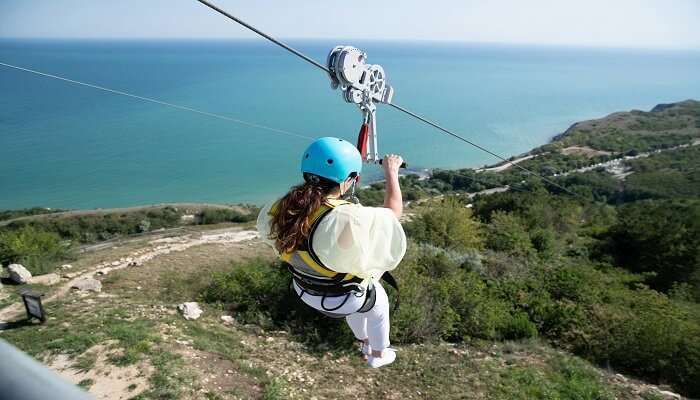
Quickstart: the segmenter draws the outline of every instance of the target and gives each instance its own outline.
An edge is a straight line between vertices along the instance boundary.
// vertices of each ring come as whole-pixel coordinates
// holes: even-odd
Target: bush
[[[241,223],[245,222],[249,222],[253,220],[257,217],[256,213],[242,213],[233,209],[215,208],[207,208],[198,214],[198,224],[204,225],[209,224],[215,224],[227,222]]]
[[[650,273],[648,282],[652,287],[662,291],[668,291],[677,283],[687,283],[692,287],[696,300],[700,300],[700,202],[672,201],[643,201],[624,206],[619,213],[619,222],[610,230],[608,248],[618,263],[634,272]]]
[[[512,214],[497,211],[491,215],[491,223],[487,225],[486,246],[493,250],[498,251],[517,256],[528,256],[534,253],[534,249],[530,240],[529,234],[518,217]]]
[[[400,342],[419,342],[440,339],[461,341],[470,337],[486,339],[501,338],[501,328],[506,324],[509,317],[507,304],[490,296],[488,287],[478,274],[465,268],[470,264],[459,261],[472,259],[472,254],[457,258],[455,252],[449,252],[432,246],[417,245],[409,247],[409,252],[395,273],[401,289],[401,307],[392,318],[392,331]]]
[[[482,240],[480,234],[480,224],[472,218],[471,211],[455,198],[447,198],[439,205],[434,204],[426,211],[418,215],[404,226],[408,235],[416,241],[430,244],[447,249],[459,250],[478,249],[482,247]]]
[[[117,237],[144,232],[144,228],[151,230],[174,227],[179,225],[182,211],[170,206],[160,208],[117,213],[70,216],[48,216],[38,219],[12,222],[1,229],[5,231],[14,231],[30,225],[38,230],[55,233],[63,239],[85,243],[107,240]]]
[[[234,310],[238,320],[243,323],[252,323],[267,328],[282,328],[303,336],[303,340],[315,345],[331,343],[335,345],[348,344],[353,341],[353,337],[343,320],[328,318],[302,303],[290,287],[292,277],[282,263],[257,259],[246,263],[234,263],[230,272],[214,274],[211,282],[202,294],[202,300],[208,303],[217,303]]]
[[[58,236],[54,233],[38,230],[30,226],[26,226],[16,231],[0,233],[0,263],[4,264],[19,263],[26,267],[33,275],[38,275],[50,272],[55,268],[55,264],[60,260],[65,258],[68,254],[68,250],[67,246],[63,244]]]

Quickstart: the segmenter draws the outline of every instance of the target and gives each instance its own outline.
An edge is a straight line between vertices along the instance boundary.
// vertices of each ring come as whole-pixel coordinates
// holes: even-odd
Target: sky
[[[275,36],[283,38],[347,38],[387,40],[427,40],[489,43],[644,48],[700,49],[700,0],[490,0],[359,0],[353,1],[317,0],[211,0],[221,7]],[[146,38],[170,39],[185,38],[253,38],[253,34],[210,10],[194,0],[0,0],[0,38],[28,37],[33,38],[121,38],[125,39]]]

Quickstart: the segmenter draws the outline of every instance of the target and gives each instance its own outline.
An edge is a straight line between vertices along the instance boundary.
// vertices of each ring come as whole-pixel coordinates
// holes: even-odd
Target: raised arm
[[[401,217],[403,209],[403,205],[398,176],[399,169],[403,161],[402,157],[394,154],[389,154],[384,157],[382,164],[386,182],[386,188],[384,200],[384,207],[391,209],[398,219]]]

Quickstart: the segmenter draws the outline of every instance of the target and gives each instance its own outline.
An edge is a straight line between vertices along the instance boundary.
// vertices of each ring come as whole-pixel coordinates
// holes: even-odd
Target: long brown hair
[[[292,187],[288,193],[278,202],[276,211],[271,221],[270,239],[274,239],[276,249],[280,252],[290,252],[294,250],[304,242],[310,233],[311,225],[310,217],[322,204],[328,195],[339,188],[339,184],[330,180],[312,174],[304,173],[305,183]]]

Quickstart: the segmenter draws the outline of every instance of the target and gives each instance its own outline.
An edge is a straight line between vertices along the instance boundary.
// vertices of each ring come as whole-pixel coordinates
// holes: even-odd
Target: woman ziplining
[[[361,343],[362,353],[370,367],[376,368],[393,363],[396,357],[395,351],[389,347],[390,313],[388,296],[379,281],[383,274],[396,268],[406,252],[406,237],[398,219],[403,209],[398,173],[403,160],[397,155],[385,155],[382,164],[386,181],[384,207],[365,207],[342,199],[355,186],[362,169],[362,158],[355,146],[343,139],[324,137],[313,142],[302,154],[301,169],[304,183],[293,187],[279,200],[263,208],[258,217],[257,226],[262,238],[273,246],[291,273],[293,290],[305,304],[330,317],[345,319],[354,335]]]

